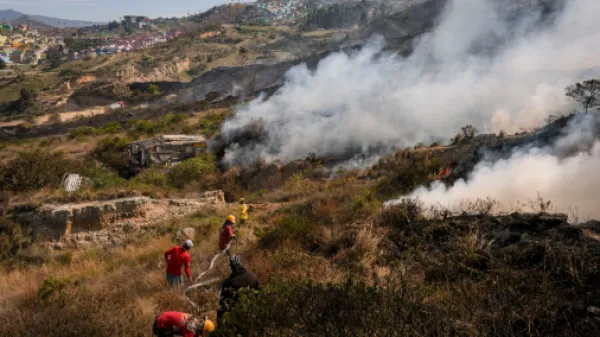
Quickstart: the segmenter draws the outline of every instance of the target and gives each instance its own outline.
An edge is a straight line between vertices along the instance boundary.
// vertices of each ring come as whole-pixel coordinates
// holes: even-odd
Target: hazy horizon
[[[98,21],[105,22],[118,19],[124,15],[145,15],[153,18],[160,17],[179,17],[207,10],[216,5],[227,3],[227,0],[176,0],[172,1],[152,0],[128,0],[124,1],[110,0],[0,0],[0,10],[10,10],[10,9],[30,15],[39,15],[69,20],[92,21]],[[243,0],[240,2],[248,2]]]

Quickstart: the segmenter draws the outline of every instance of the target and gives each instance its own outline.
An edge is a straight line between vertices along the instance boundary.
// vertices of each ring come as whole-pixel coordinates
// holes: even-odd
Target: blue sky
[[[144,15],[152,17],[164,16],[181,16],[185,15],[189,12],[194,13],[208,9],[214,6],[228,2],[228,0],[0,0],[0,9],[11,9],[28,14],[35,14],[56,17],[65,19],[99,21],[106,21],[116,19],[124,15]]]

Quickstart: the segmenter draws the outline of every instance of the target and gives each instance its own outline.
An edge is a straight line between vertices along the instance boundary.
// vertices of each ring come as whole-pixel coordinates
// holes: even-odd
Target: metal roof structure
[[[137,145],[143,148],[147,149],[154,146],[159,145],[190,145],[200,143],[202,143],[206,141],[205,137],[198,135],[162,135],[154,138],[136,141],[130,143],[130,145]]]

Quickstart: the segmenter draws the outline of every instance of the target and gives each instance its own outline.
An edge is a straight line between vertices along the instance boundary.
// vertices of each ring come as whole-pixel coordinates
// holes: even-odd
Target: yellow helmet
[[[234,215],[228,215],[226,219],[231,222],[234,223],[236,222],[236,219]]]
[[[240,198],[239,201],[239,203],[244,203],[245,199],[244,198]]]
[[[211,333],[215,331],[215,325],[212,321],[207,319],[207,320],[204,321],[203,332],[203,337],[209,336],[210,334]]]

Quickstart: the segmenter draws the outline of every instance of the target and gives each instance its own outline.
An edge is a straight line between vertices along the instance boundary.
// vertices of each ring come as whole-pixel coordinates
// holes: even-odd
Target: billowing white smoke
[[[598,131],[599,117],[594,115],[584,115],[574,120],[567,130],[565,136],[557,140],[553,146],[544,148],[519,149],[507,159],[493,162],[485,160],[477,164],[467,180],[458,180],[450,189],[438,181],[429,187],[421,187],[407,197],[419,199],[426,205],[442,209],[459,210],[465,201],[488,198],[495,199],[503,210],[514,209],[519,204],[526,210],[540,210],[529,203],[535,203],[539,196],[553,205],[550,211],[555,211],[574,214],[584,219],[591,218],[600,218],[600,174],[600,144]],[[388,205],[397,201],[389,201]]]
[[[486,132],[503,130],[509,132],[538,125],[549,115],[569,111],[572,107],[563,92],[566,86],[599,73],[594,67],[600,64],[600,30],[598,24],[600,0],[571,0],[552,26],[546,26],[541,30],[527,23],[534,22],[538,13],[526,13],[531,20],[504,22],[492,0],[452,0],[436,28],[417,42],[414,53],[406,59],[381,52],[384,41],[375,37],[368,46],[355,54],[336,53],[322,60],[314,72],[301,65],[290,70],[285,85],[269,100],[257,99],[224,124],[223,135],[238,130],[252,121],[262,119],[270,136],[260,144],[244,145],[233,144],[226,152],[225,163],[242,163],[257,159],[290,161],[314,153],[319,156],[364,152],[375,147],[412,145],[418,142],[429,142],[435,138],[447,139],[468,123]]]

